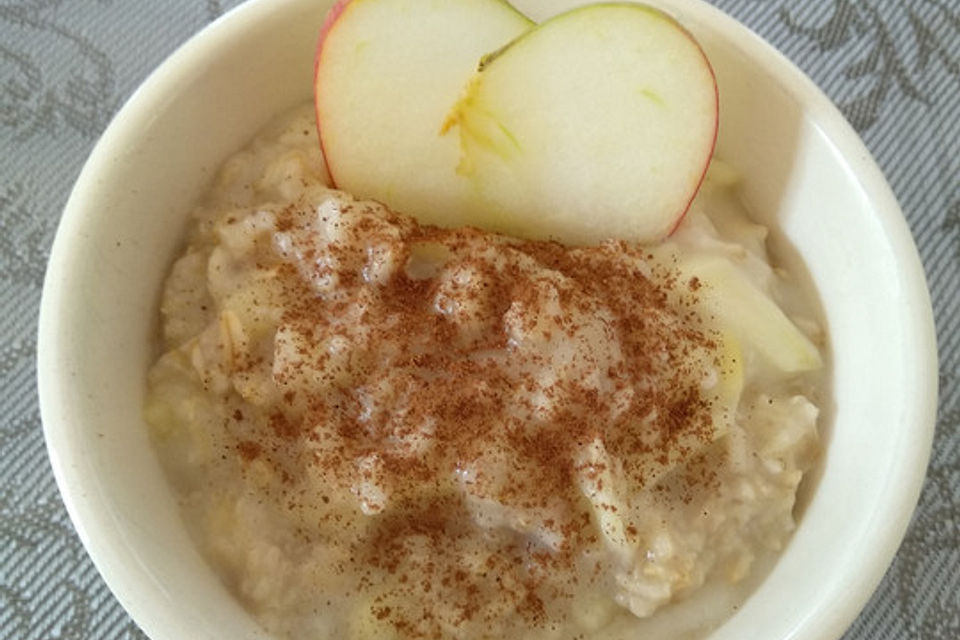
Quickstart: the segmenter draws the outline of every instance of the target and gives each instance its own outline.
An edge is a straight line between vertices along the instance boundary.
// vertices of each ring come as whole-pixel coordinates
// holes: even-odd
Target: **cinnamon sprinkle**
[[[392,591],[379,594],[370,615],[410,638],[443,637],[443,624],[486,623],[510,610],[530,627],[547,624],[550,598],[566,596],[565,592],[549,593],[543,575],[565,575],[568,589],[597,576],[580,576],[573,562],[583,550],[599,544],[596,525],[584,497],[583,483],[608,492],[604,479],[615,467],[634,488],[641,488],[680,461],[693,459],[714,438],[714,408],[702,391],[703,368],[716,362],[717,342],[691,307],[700,282],[681,282],[669,267],[658,264],[644,249],[613,241],[594,248],[567,248],[556,243],[519,241],[477,230],[426,227],[375,204],[344,199],[318,208],[305,203],[287,207],[276,216],[275,232],[284,236],[288,249],[257,260],[257,271],[278,274],[280,309],[273,359],[239,361],[236,367],[266,371],[278,401],[253,440],[237,441],[235,451],[244,461],[265,460],[285,479],[289,509],[315,509],[321,524],[334,516],[328,495],[321,500],[301,496],[310,477],[322,477],[330,495],[348,496],[371,521],[350,559],[360,593],[376,582],[372,569],[399,577]],[[493,552],[482,567],[465,567],[462,554],[483,523],[485,508],[505,521],[486,532]],[[685,492],[712,480],[710,469],[701,464],[683,476]],[[458,620],[437,621],[430,606],[438,597],[454,604]],[[625,534],[635,539],[642,532],[627,519]],[[587,456],[600,446],[607,462]],[[236,421],[255,412],[235,410]]]

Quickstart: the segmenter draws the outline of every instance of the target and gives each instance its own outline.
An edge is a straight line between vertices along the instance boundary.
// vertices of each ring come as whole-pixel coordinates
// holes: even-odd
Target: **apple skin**
[[[326,14],[325,19],[321,27],[317,45],[317,59],[319,59],[319,53],[325,38],[330,28],[339,18],[348,4],[352,0],[338,0]]]
[[[321,55],[326,38],[331,28],[339,19],[349,3],[354,0],[337,0],[333,6],[328,10],[320,29],[315,52],[313,78],[315,91],[316,93],[317,79],[320,68]],[[319,114],[316,108],[314,110],[318,135],[318,139],[329,179],[332,186],[336,186],[336,180],[329,164],[329,160],[323,146],[323,137],[319,135],[320,129]]]
[[[678,23],[678,27],[684,31],[697,48],[706,66],[709,70],[713,82],[715,110],[715,124],[713,128],[713,134],[709,144],[708,162],[704,164],[703,169],[694,189],[673,226],[667,234],[669,236],[676,232],[685,217],[701,188],[708,172],[710,165],[710,160],[715,152],[719,131],[719,107],[720,101],[719,88],[714,70],[709,58],[697,39],[684,27]]]
[[[481,56],[529,29],[534,24],[503,0],[339,0],[325,18],[318,41],[314,68],[315,102],[320,145],[333,185],[359,197],[378,200],[425,223],[459,227],[474,220],[475,202],[470,181],[456,173],[458,142],[454,136],[441,136],[440,129],[444,115],[457,100]]]

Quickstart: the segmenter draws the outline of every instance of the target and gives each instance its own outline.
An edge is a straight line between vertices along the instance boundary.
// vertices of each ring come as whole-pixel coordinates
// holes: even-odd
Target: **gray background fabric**
[[[239,2],[233,0],[0,0],[0,359],[0,640],[35,640],[144,637],[104,586],[73,530],[56,489],[44,448],[35,389],[35,329],[45,263],[63,205],[86,157],[112,115],[150,71],[189,36]],[[931,288],[939,339],[941,396],[935,446],[919,507],[900,551],[875,595],[844,640],[960,640],[960,279],[960,0],[711,0],[765,37],[810,75],[837,104],[868,145],[899,198],[920,249]]]

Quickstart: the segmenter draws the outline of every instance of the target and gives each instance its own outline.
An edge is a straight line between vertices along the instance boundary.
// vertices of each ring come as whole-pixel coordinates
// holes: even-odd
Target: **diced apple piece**
[[[470,178],[483,202],[485,219],[476,224],[523,237],[559,240],[571,244],[590,244],[610,237],[650,243],[667,236],[677,225],[697,191],[710,160],[716,139],[718,99],[714,74],[701,48],[688,32],[669,15],[648,6],[624,3],[591,5],[551,18],[485,59],[447,121],[447,128],[457,132],[463,150],[459,171]]]
[[[439,134],[446,114],[459,97],[482,55],[510,41],[534,24],[502,0],[341,0],[329,13],[321,33],[316,56],[315,92],[318,127],[325,159],[334,184],[358,197],[377,199],[396,209],[417,216],[421,222],[453,226],[468,223],[457,215],[473,198],[471,182],[455,172],[460,152],[456,138]]]
[[[715,337],[715,348],[702,348],[688,353],[690,371],[699,377],[701,397],[711,409],[711,430],[707,438],[700,429],[681,430],[671,435],[671,445],[664,450],[664,456],[656,458],[644,471],[644,482],[656,483],[675,471],[678,467],[701,453],[714,442],[728,435],[735,421],[745,381],[743,359],[739,342],[732,332],[722,329]]]
[[[582,494],[590,505],[595,524],[606,547],[622,565],[629,564],[636,550],[636,542],[630,540],[624,520],[627,514],[628,503],[621,498],[623,481],[621,465],[610,456],[602,440],[593,439],[579,454],[576,466],[577,482]]]
[[[716,379],[707,391],[711,401],[711,405],[715,411],[715,424],[714,440],[726,434],[729,428],[729,423],[733,420],[744,385],[744,377],[743,360],[739,342],[730,332],[722,332],[718,340],[717,351],[714,357],[713,366],[705,369],[715,371]]]
[[[794,324],[773,300],[754,284],[733,264],[724,257],[707,257],[685,258],[680,268],[685,279],[696,277],[701,285],[697,292],[702,309],[713,316],[721,326],[737,337],[742,345],[751,348],[773,366],[781,371],[790,373],[817,369],[823,365],[819,349]]]

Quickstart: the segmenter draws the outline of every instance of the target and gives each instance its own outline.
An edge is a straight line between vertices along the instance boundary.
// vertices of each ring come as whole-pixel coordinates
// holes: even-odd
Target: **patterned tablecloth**
[[[84,551],[63,508],[44,449],[35,386],[35,330],[45,264],[63,205],[87,155],[115,112],[146,75],[185,39],[234,5],[238,0],[0,0],[0,306],[0,640],[34,640],[144,637],[107,590]],[[916,515],[891,569],[844,640],[905,639],[960,640],[960,0],[711,0],[765,37],[809,74],[837,104],[871,149],[899,198],[920,249],[931,289],[939,337],[941,395],[936,438],[928,475]]]

